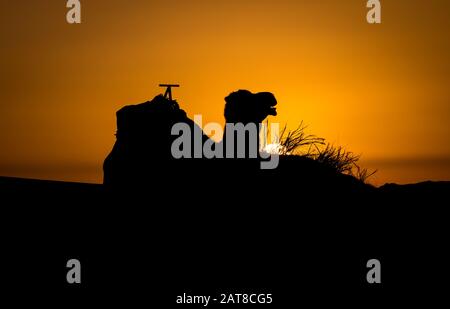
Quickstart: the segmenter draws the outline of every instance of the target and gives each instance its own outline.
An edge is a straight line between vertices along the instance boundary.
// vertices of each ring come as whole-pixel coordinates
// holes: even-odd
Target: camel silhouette
[[[103,165],[104,175],[104,184],[108,186],[128,186],[143,185],[157,178],[168,178],[178,174],[182,171],[186,171],[199,168],[200,163],[202,165],[201,169],[205,169],[205,165],[213,164],[216,168],[223,167],[222,170],[227,170],[234,167],[239,168],[249,165],[248,162],[237,165],[231,164],[230,161],[218,164],[216,159],[209,162],[203,159],[181,160],[174,160],[171,153],[171,146],[175,138],[171,133],[172,126],[177,123],[185,123],[191,128],[192,132],[196,130],[201,131],[203,143],[210,139],[192,119],[188,118],[185,111],[180,108],[177,102],[158,94],[152,101],[134,105],[125,106],[116,113],[117,121],[116,141],[112,150],[106,158]],[[270,115],[276,115],[275,106],[277,102],[274,95],[268,92],[253,93],[247,90],[239,90],[228,95],[225,99],[225,105],[224,114],[226,123],[234,124],[239,123],[245,124],[253,123],[257,125]],[[227,135],[226,132],[221,142],[222,146],[226,147]],[[257,144],[259,150],[259,134]],[[192,145],[195,140],[192,136]]]

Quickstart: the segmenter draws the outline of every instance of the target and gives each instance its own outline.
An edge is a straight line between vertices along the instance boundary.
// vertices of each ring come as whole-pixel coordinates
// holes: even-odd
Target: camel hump
[[[153,100],[139,104],[126,106],[122,108],[116,113],[117,123],[117,139],[144,136],[148,135],[151,132],[159,132],[166,131],[171,128],[174,123],[181,122],[190,122],[185,111],[181,109],[176,101],[168,99],[161,95],[157,95]]]

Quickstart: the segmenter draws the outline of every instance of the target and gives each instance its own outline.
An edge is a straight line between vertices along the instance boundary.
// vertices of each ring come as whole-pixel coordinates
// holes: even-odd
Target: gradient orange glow
[[[413,182],[430,179],[450,180],[450,35],[450,1],[421,1],[394,0],[382,2],[382,25],[368,25],[365,18],[367,10],[363,0],[330,1],[266,0],[184,0],[176,1],[110,0],[82,1],[82,25],[68,25],[65,19],[65,0],[17,1],[0,0],[1,45],[0,54],[1,67],[0,120],[0,175],[92,182],[101,182],[103,160],[113,145],[115,129],[115,111],[124,105],[139,103],[152,98],[161,91],[157,86],[161,82],[177,82],[183,86],[174,90],[174,95],[189,115],[202,114],[204,122],[223,122],[223,98],[231,91],[243,88],[255,91],[271,91],[278,97],[278,117],[270,119],[294,127],[302,121],[310,125],[308,131],[363,155],[363,164],[380,169],[373,182]]]

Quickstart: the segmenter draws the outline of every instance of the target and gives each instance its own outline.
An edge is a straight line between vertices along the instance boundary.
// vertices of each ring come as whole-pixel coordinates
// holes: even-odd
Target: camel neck
[[[248,124],[244,125],[241,123],[226,123],[224,127],[224,132],[223,137],[221,142],[223,145],[225,152],[228,154],[227,147],[231,147],[228,143],[232,143],[232,149],[233,157],[237,158],[238,151],[238,147],[242,147],[245,146],[245,150],[240,150],[245,152],[245,158],[259,157],[260,143],[259,129],[259,125],[248,126]]]

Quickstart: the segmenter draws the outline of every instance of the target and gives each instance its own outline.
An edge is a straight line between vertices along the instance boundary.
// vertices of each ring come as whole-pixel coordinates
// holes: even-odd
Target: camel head
[[[277,103],[275,97],[272,93],[268,92],[253,93],[247,90],[239,90],[232,93],[225,98],[226,103],[224,115],[227,123],[241,123],[246,124],[251,123],[260,124],[267,116],[271,115],[276,116],[277,114],[275,107]]]

